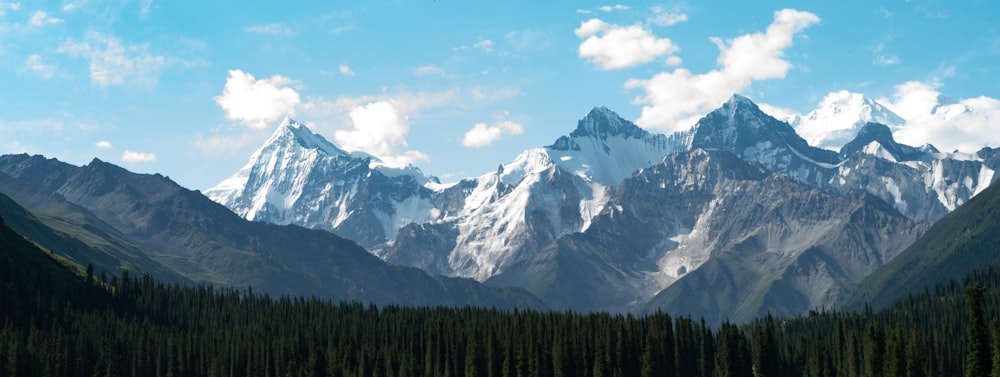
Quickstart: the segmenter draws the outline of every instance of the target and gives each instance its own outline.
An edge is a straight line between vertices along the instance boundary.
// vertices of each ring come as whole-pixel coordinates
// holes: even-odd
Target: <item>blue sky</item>
[[[286,115],[304,123],[344,148],[368,152],[392,163],[412,163],[445,180],[485,174],[526,148],[546,145],[570,131],[593,106],[603,105],[657,133],[683,129],[736,91],[783,113],[807,114],[832,92],[845,90],[875,97],[913,123],[906,141],[930,142],[944,149],[1000,145],[1000,25],[994,21],[1000,10],[994,1],[882,1],[792,2],[788,1],[624,2],[553,1],[549,2],[366,1],[361,2],[106,1],[0,1],[0,153],[33,153],[83,165],[95,157],[141,172],[160,172],[193,189],[207,189],[239,169]],[[975,111],[976,117],[928,120],[926,114],[940,93]]]

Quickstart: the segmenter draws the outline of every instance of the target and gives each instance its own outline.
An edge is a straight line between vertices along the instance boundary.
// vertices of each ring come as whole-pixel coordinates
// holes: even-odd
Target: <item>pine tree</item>
[[[758,322],[754,327],[755,334],[754,339],[753,371],[755,377],[780,377],[780,372],[777,345],[774,336],[774,321],[772,316],[769,314],[762,323]]]
[[[919,334],[916,330],[912,330],[909,339],[906,349],[906,366],[907,370],[906,377],[925,377],[925,372],[924,355],[922,343]],[[998,361],[995,357],[994,362]],[[993,373],[997,373],[995,369]],[[1000,377],[995,375],[994,377]]]
[[[980,377],[990,375],[991,369],[991,359],[989,349],[989,340],[984,318],[982,305],[984,288],[978,284],[973,286],[967,287],[965,293],[966,297],[968,321],[967,324],[967,348],[965,370],[965,376],[970,377]]]

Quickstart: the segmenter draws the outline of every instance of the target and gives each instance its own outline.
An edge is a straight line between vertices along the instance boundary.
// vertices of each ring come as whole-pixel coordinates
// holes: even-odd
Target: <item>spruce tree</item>
[[[991,367],[990,347],[987,330],[984,318],[982,304],[984,288],[978,284],[966,288],[965,293],[966,297],[968,321],[967,322],[967,348],[965,368],[965,376],[970,377],[980,377],[990,375]]]

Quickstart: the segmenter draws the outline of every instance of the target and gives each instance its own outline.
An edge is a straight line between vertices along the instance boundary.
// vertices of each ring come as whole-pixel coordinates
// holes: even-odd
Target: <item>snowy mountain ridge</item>
[[[244,168],[205,194],[249,219],[328,230],[354,240],[388,263],[418,267],[434,274],[470,278],[493,285],[525,287],[554,306],[585,310],[633,310],[676,284],[689,288],[688,276],[705,268],[720,268],[715,256],[739,250],[769,251],[786,256],[781,258],[739,257],[783,265],[800,263],[803,272],[815,267],[806,250],[817,245],[830,245],[840,232],[878,232],[852,223],[864,220],[847,217],[861,210],[893,225],[880,236],[849,241],[864,260],[846,260],[852,272],[848,276],[798,277],[810,283],[790,283],[808,299],[803,309],[822,307],[896,252],[922,228],[918,225],[939,218],[991,184],[1000,165],[1000,154],[989,148],[974,154],[939,153],[933,146],[912,147],[894,141],[891,125],[862,120],[892,118],[867,97],[848,96],[837,117],[814,116],[810,119],[850,120],[847,130],[854,133],[837,151],[813,146],[791,125],[768,116],[750,99],[737,95],[701,119],[692,129],[669,135],[650,133],[603,107],[592,108],[572,132],[548,146],[528,149],[490,173],[442,185],[415,167],[389,168],[369,155],[347,153],[295,122],[285,122]],[[779,202],[788,207],[760,212],[787,223],[779,228],[762,228],[748,218],[735,229],[726,222],[741,210],[731,206],[762,206],[767,209]],[[892,239],[891,247],[864,243],[881,237]],[[781,201],[781,191],[799,192],[793,201]],[[847,207],[835,211],[823,203],[841,203]],[[824,207],[825,216],[810,212]],[[830,198],[815,202],[817,195]]]
[[[905,120],[877,101],[865,95],[842,90],[828,94],[820,103],[818,107],[792,124],[798,133],[811,145],[826,149],[837,150],[853,139],[866,124],[871,122],[884,124],[894,131],[904,124]]]

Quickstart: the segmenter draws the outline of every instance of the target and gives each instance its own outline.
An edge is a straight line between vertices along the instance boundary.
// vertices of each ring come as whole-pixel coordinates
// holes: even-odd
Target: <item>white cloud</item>
[[[48,16],[47,12],[41,11],[36,11],[32,16],[28,22],[33,26],[41,27],[41,26],[58,24],[64,22],[62,19]]]
[[[431,65],[424,65],[426,66],[421,66],[414,69],[413,72],[416,76],[441,76],[444,72],[443,68],[437,66]]]
[[[299,94],[292,88],[288,87],[293,81],[285,77],[278,75],[265,79],[258,80],[252,75],[241,70],[230,70],[222,95],[215,97],[216,103],[224,110],[227,119],[236,120],[247,126],[254,128],[264,128],[285,116],[294,116],[296,107],[301,103]]]
[[[786,108],[758,102],[757,105],[761,111],[778,120],[794,125],[802,118],[802,115],[793,110]]]
[[[591,10],[585,9],[577,9],[576,12],[578,14],[591,14],[592,12]]]
[[[895,55],[885,54],[885,47],[884,43],[879,43],[874,50],[874,56],[873,63],[877,65],[893,65],[900,64],[900,59]]]
[[[278,23],[272,23],[270,24],[249,26],[244,30],[248,33],[269,34],[283,36],[291,36],[295,35],[295,31],[290,28]]]
[[[658,38],[640,24],[636,24],[629,26],[621,26],[607,23],[599,19],[595,18],[584,22],[574,31],[579,38],[586,38],[580,45],[578,49],[578,55],[605,70],[610,70],[626,68],[649,62],[663,55],[671,54],[679,50],[669,38]]]
[[[671,10],[667,10],[658,6],[656,6],[651,8],[654,14],[648,21],[648,23],[659,26],[671,26],[681,22],[684,22],[688,20],[687,14],[683,13],[681,9],[678,6]]]
[[[99,141],[94,145],[98,148],[103,149],[112,149],[113,147],[112,143],[111,142],[102,140],[103,141]]]
[[[348,65],[344,64],[340,64],[338,69],[341,74],[347,77],[353,77],[355,74]]]
[[[122,161],[128,163],[143,163],[156,161],[156,156],[154,153],[144,152],[138,152],[127,150],[123,152],[121,157]]]
[[[20,9],[22,5],[18,2],[9,3],[7,2],[0,2],[0,16],[4,15],[6,10],[12,10],[16,11]]]
[[[912,81],[897,86],[892,98],[882,98],[878,100],[906,120],[906,124],[894,133],[897,140],[910,145],[932,144],[943,151],[959,150],[965,152],[974,152],[986,146],[996,146],[1000,145],[1000,106],[1000,100],[983,96],[955,101],[941,94],[937,89],[938,85]]]
[[[139,14],[140,18],[144,19],[149,16],[147,15],[149,14],[152,7],[153,1],[154,0],[142,0],[140,1],[140,5]]]
[[[482,123],[475,124],[474,127],[465,133],[461,142],[464,147],[474,148],[487,146],[499,140],[504,134],[519,135],[523,133],[523,126],[517,123],[510,121],[502,121],[492,126]]]
[[[940,84],[930,84],[914,81],[910,81],[895,87],[895,91],[892,98],[879,98],[878,102],[886,105],[894,112],[901,117],[905,119],[913,119],[925,115],[930,114],[941,101],[941,94],[937,89]]]
[[[630,7],[625,5],[619,4],[617,4],[613,6],[608,5],[602,6],[598,9],[605,12],[610,12],[618,10],[626,10],[630,9]]]
[[[66,12],[71,12],[76,10],[80,8],[84,5],[84,1],[69,1],[71,2],[67,2],[62,6],[62,10]]]
[[[483,40],[473,45],[472,47],[477,48],[483,49],[487,52],[491,52],[494,44],[495,43],[491,40],[486,39],[488,40]]]
[[[466,45],[460,46],[454,49],[459,50],[480,49],[488,53],[493,51],[494,42],[489,39],[484,39],[470,46]]]
[[[41,56],[38,54],[31,54],[25,61],[25,66],[26,70],[35,74],[44,80],[50,80],[54,75],[56,70],[55,66],[45,63]]]
[[[400,152],[399,149],[407,146],[406,137],[409,131],[408,119],[394,104],[387,101],[378,101],[355,107],[350,111],[351,129],[335,131],[334,137],[341,147],[349,151],[359,151],[375,156],[390,166],[403,166],[422,161],[429,161],[429,157],[422,152],[410,150]]]
[[[150,54],[148,45],[126,45],[113,36],[96,33],[89,33],[85,42],[65,42],[57,51],[73,56],[89,59],[89,66],[91,81],[103,87],[114,85],[133,85],[150,88],[155,87],[162,69],[168,66],[168,61],[167,57]]]
[[[635,99],[636,103],[645,105],[637,124],[647,128],[656,128],[671,131],[683,130],[691,126],[698,117],[717,107],[734,94],[743,90],[756,80],[784,78],[792,64],[782,58],[784,50],[792,45],[793,37],[806,28],[818,22],[819,18],[815,14],[789,9],[775,12],[773,21],[764,33],[746,34],[729,41],[712,38],[721,51],[717,61],[720,68],[701,74],[695,74],[686,69],[678,68],[668,72],[662,72],[647,80],[631,79],[625,83],[626,88],[640,88],[645,90],[646,94]]]

